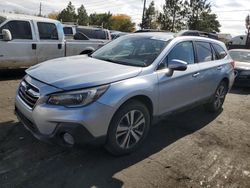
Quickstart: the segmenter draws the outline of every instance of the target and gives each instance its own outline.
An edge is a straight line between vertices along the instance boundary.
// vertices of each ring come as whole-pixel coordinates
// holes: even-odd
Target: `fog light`
[[[72,135],[68,133],[64,133],[63,136],[64,141],[68,144],[73,145],[74,145],[74,139]]]

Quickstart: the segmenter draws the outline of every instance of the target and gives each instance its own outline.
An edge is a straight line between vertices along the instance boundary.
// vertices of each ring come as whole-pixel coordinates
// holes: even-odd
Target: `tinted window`
[[[84,34],[89,38],[96,39],[105,39],[103,40],[107,39],[106,34],[107,33],[103,30],[99,29],[95,29],[81,28],[77,28],[76,31],[79,32],[83,33]]]
[[[52,23],[47,23],[39,22],[37,23],[40,39],[43,40],[58,40],[58,34],[57,30],[56,25]]]
[[[12,36],[12,39],[32,39],[32,35],[30,23],[26,21],[10,21],[0,28],[0,32],[1,34],[3,29],[7,29],[11,32]]]
[[[212,61],[213,54],[212,53],[210,44],[205,42],[196,42],[197,57],[198,61],[199,62],[203,62]]]
[[[65,35],[72,35],[73,33],[73,29],[70,27],[64,27],[63,30]]]
[[[189,64],[193,64],[194,62],[194,51],[193,44],[190,40],[189,42],[182,42],[176,45],[172,51],[168,54],[167,60],[168,62],[174,59],[182,60],[188,63]]]
[[[217,59],[223,59],[227,54],[225,50],[220,46],[216,44],[212,44],[213,48],[216,50],[217,54]]]

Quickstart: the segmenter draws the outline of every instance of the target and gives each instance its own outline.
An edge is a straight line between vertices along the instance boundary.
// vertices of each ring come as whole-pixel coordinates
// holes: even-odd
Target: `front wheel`
[[[215,93],[212,98],[210,102],[205,105],[206,110],[210,112],[217,112],[221,110],[224,102],[225,100],[226,95],[228,91],[228,87],[226,82],[224,81],[222,81],[217,88]]]
[[[147,135],[149,130],[150,124],[150,115],[149,111],[145,105],[137,100],[133,100],[125,104],[117,111],[112,120],[109,128],[106,146],[105,146],[108,151],[115,155],[121,155],[128,154],[136,150],[140,146],[141,146]]]

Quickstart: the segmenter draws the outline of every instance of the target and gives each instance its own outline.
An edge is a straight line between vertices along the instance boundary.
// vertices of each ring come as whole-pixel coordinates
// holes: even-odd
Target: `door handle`
[[[196,77],[197,77],[201,74],[198,72],[195,73],[191,76]]]
[[[58,44],[58,49],[62,49],[62,44]]]
[[[222,68],[222,66],[218,66],[217,69],[217,70],[221,70]]]
[[[37,45],[33,43],[32,46],[33,51],[34,50],[37,49]]]

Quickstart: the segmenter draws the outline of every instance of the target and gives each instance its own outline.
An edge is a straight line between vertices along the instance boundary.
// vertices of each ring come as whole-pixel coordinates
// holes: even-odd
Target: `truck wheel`
[[[222,81],[217,88],[216,91],[211,99],[211,101],[209,103],[205,104],[205,109],[210,112],[217,112],[221,110],[227,93],[228,91],[228,86],[226,82],[224,81]]]
[[[115,114],[112,120],[108,131],[107,140],[105,147],[109,152],[115,155],[121,155],[128,154],[134,151],[142,145],[148,133],[150,125],[150,115],[149,111],[146,106],[142,103],[136,100],[133,100],[124,104]]]

